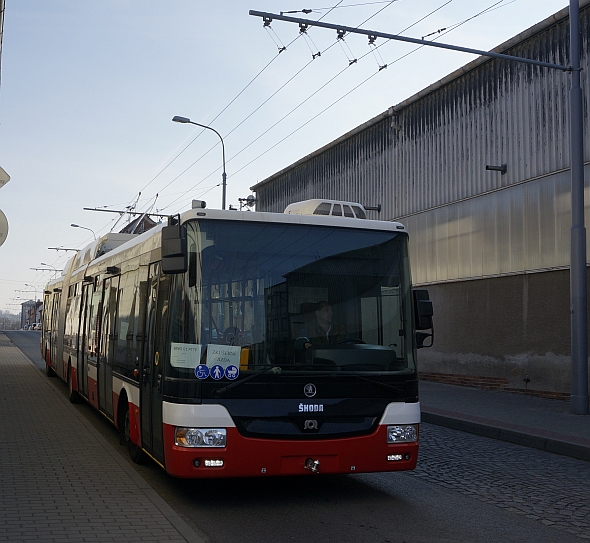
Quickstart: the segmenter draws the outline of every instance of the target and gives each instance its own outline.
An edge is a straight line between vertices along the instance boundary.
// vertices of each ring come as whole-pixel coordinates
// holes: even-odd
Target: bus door
[[[106,278],[103,283],[103,293],[102,312],[100,320],[100,333],[98,361],[98,379],[99,409],[104,412],[112,418],[113,416],[113,401],[112,394],[113,390],[112,381],[112,368],[114,352],[117,338],[116,335],[116,327],[118,300],[119,276]]]
[[[87,376],[87,397],[90,404],[98,409],[98,392],[97,388],[98,382],[98,360],[100,329],[100,322],[102,314],[102,291],[101,284],[98,276],[94,280],[94,284],[89,286],[87,293],[86,316],[85,336],[84,340],[85,346],[83,362],[85,372]]]
[[[77,381],[79,393],[85,397],[88,398],[88,362],[86,354],[86,348],[87,342],[86,335],[88,317],[90,312],[91,302],[92,298],[93,284],[83,283],[81,296],[80,309],[80,331],[77,356],[78,364]]]
[[[61,291],[54,291],[53,301],[51,310],[50,333],[50,348],[51,364],[55,370],[58,368],[57,352],[58,336],[59,308],[61,295]],[[61,375],[62,370],[60,366],[58,370]]]
[[[168,292],[169,276],[160,276],[160,263],[150,264],[148,283],[146,319],[146,341],[143,353],[141,388],[141,422],[142,444],[158,462],[164,463],[162,405],[164,378],[165,347],[167,339],[167,321]]]

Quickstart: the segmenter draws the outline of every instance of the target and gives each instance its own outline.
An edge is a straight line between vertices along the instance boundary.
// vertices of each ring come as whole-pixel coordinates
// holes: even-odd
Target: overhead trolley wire
[[[323,85],[297,106],[261,134],[229,159],[226,163],[231,161],[266,134],[310,99],[345,71],[351,64],[350,62],[348,66]],[[288,84],[313,62],[318,55],[316,55],[278,89],[244,119],[226,135],[226,138],[253,115]],[[173,180],[163,187],[165,189],[172,183],[185,173],[216,147],[220,144],[218,142],[207,151],[178,175]],[[394,3],[401,0],[388,0],[385,2],[375,2],[378,3],[385,3],[388,4],[356,26],[359,28]],[[206,180],[217,172],[219,167],[185,192],[184,195],[193,190]],[[339,42],[337,40],[322,51],[325,53]],[[182,198],[182,195],[163,208],[166,209]],[[364,58],[366,54],[359,57]],[[296,40],[292,40],[292,43]]]
[[[379,70],[372,74],[314,116],[263,152],[233,173],[235,175],[272,150],[338,103],[377,75],[382,70]],[[228,160],[228,162],[239,155],[247,148],[273,128],[326,86],[332,82],[351,66],[347,66],[328,81],[266,131]],[[485,14],[496,9],[498,5],[504,2],[504,0],[500,0],[487,8],[463,21],[454,25],[448,30],[436,37],[435,39],[439,38],[478,16]],[[399,34],[403,33],[453,1],[449,0],[448,1],[403,30]],[[425,46],[421,45],[409,52],[393,60],[389,65],[394,64]],[[185,192],[186,194],[195,188],[199,184],[219,170],[218,168],[193,187]],[[179,197],[168,205],[167,207],[179,201],[182,197]],[[383,45],[392,40],[388,40],[379,46]],[[363,58],[371,53],[368,53],[359,58]]]
[[[303,105],[351,66],[351,62],[346,67],[325,83],[318,89],[280,119],[226,161],[226,164],[238,156]],[[227,134],[226,137],[232,133],[255,113],[306,68],[318,57],[314,57],[276,91]],[[220,168],[217,168],[196,184],[186,191],[182,195],[165,206],[163,210],[168,208],[181,199],[186,194],[193,190],[206,180],[217,172]],[[220,143],[217,143],[178,175],[170,182],[163,187],[166,188],[191,168]],[[391,5],[400,0],[390,0],[378,3],[387,3],[387,5],[365,20],[356,27],[359,28]],[[339,41],[337,40],[323,51],[324,53],[333,47]],[[363,58],[371,53],[367,53],[359,58]]]
[[[391,0],[380,0],[382,1],[365,2],[363,3],[349,4],[342,6],[338,5],[330,9],[355,7],[371,5],[379,4],[390,3]],[[309,10],[301,10],[301,12],[305,13],[322,11],[331,8],[312,8]],[[295,12],[282,12],[282,14],[291,13],[297,13]],[[400,1],[396,0],[394,1]]]
[[[285,50],[298,39],[301,37],[298,35],[290,42],[283,49],[279,48],[279,52],[249,81],[227,105],[208,123],[211,124],[216,120],[241,96],[280,55]],[[206,129],[202,129],[189,143],[152,178],[153,179],[143,187],[140,192],[142,192],[156,180],[171,164],[177,160],[179,156],[183,154],[188,148]],[[336,5],[331,8],[324,8],[330,10],[317,20],[320,20],[328,15],[331,11],[339,6],[344,0],[340,0]]]
[[[278,142],[233,173],[235,175],[241,171],[300,130],[371,79],[379,72],[376,72],[364,80],[295,130],[290,133]],[[228,160],[228,162],[234,159],[276,126],[343,73],[350,65],[337,74],[284,116]],[[471,20],[481,15],[498,8],[496,7],[505,0],[501,0],[491,6],[467,19],[453,25],[444,33],[437,37],[440,37]],[[257,108],[233,129],[230,133],[234,131],[257,111],[297,75],[310,64],[308,63]],[[162,209],[166,209],[178,201],[185,195],[194,189],[207,179],[216,173],[220,169],[218,168],[204,178]],[[449,0],[400,32],[400,34],[406,31],[452,2],[454,0]],[[400,0],[389,0],[388,2],[380,2],[389,4],[357,26],[358,29],[361,26],[391,4]],[[396,59],[390,64],[394,64],[424,46],[420,46]],[[182,175],[216,146],[217,144],[208,151],[186,169],[178,176],[173,181]],[[387,40],[378,46],[375,46],[375,50],[391,40]],[[379,71],[381,71],[386,66],[379,66]],[[367,53],[361,57],[361,59],[368,55]],[[171,182],[164,187],[165,188],[171,184]],[[218,184],[208,190],[212,190]],[[334,42],[331,47],[338,42]],[[374,54],[374,50],[370,51]]]
[[[377,75],[380,70],[372,74],[332,103],[289,134],[252,160],[233,173],[234,175],[238,173],[293,135],[332,107],[346,97]],[[444,33],[439,35],[436,39],[448,33],[469,21],[481,15],[493,10],[493,8],[505,0],[500,0],[498,2],[475,15],[455,25]],[[394,64],[424,46],[419,46],[408,53],[394,60],[389,64]],[[422,20],[452,1],[450,0],[438,8],[425,17],[420,20]],[[347,67],[324,85],[324,86],[330,83],[344,71],[349,68]]]

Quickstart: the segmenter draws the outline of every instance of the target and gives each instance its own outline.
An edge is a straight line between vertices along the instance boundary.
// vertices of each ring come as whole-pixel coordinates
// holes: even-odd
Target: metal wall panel
[[[570,199],[570,180],[568,172],[562,172],[531,182],[513,186],[477,197],[454,203],[407,217],[404,222],[409,232],[413,279],[416,284],[424,284],[499,276],[527,272],[534,272],[569,267],[570,206],[564,206],[564,200]],[[586,224],[590,222],[590,165],[585,170],[587,182],[585,190],[586,212]],[[587,237],[587,250],[590,255],[590,236]]]

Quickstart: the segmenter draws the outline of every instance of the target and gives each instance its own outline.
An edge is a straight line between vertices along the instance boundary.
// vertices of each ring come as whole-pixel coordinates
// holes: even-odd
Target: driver
[[[301,329],[295,342],[295,348],[299,350],[303,350],[307,349],[313,345],[318,346],[338,343],[346,339],[346,329],[341,325],[333,324],[333,313],[332,306],[326,301],[321,301],[316,304],[315,313],[315,322],[311,323],[308,330]]]

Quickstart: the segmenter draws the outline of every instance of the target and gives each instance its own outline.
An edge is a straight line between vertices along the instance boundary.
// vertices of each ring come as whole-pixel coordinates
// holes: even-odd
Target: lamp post
[[[222,184],[222,209],[225,210],[226,208],[226,179],[225,154],[224,142],[222,136],[214,129],[212,127],[197,123],[192,121],[188,118],[179,116],[174,116],[172,121],[184,124],[192,124],[212,131],[217,134],[220,139],[222,147],[222,159],[223,163]]]
[[[82,226],[77,224],[72,223],[70,226],[75,228],[79,228],[91,231],[95,240],[96,240],[96,236],[95,232],[91,229],[87,227]]]

